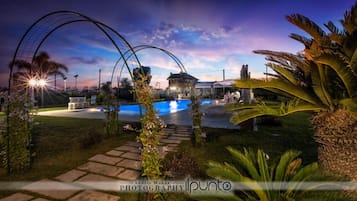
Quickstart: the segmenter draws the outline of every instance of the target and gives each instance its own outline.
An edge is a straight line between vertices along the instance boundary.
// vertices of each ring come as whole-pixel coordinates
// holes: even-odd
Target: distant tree
[[[25,60],[17,60],[13,63],[17,68],[17,72],[14,73],[14,79],[15,83],[22,84],[23,84],[27,83],[28,79],[34,78],[43,79],[47,79],[49,75],[50,76],[54,76],[55,81],[54,86],[56,90],[56,83],[57,75],[59,75],[63,78],[65,78],[65,73],[69,72],[68,71],[68,67],[66,65],[59,63],[50,60],[50,57],[48,53],[44,52],[40,52],[33,60],[32,63],[29,62]]]
[[[132,84],[130,80],[128,79],[130,78],[123,78],[122,80],[121,78],[120,84],[120,88],[129,89],[131,89],[132,88]]]

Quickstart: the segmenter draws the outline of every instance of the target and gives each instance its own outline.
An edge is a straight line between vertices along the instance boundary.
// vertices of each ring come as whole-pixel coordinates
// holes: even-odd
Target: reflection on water
[[[170,105],[169,103],[170,107],[170,113],[172,113],[177,112],[178,104],[176,101],[170,101]]]
[[[154,105],[154,109],[156,110],[158,115],[163,115],[177,112],[185,110],[189,108],[191,104],[191,100],[176,100],[174,101],[165,101],[155,102]],[[120,110],[119,114],[126,114],[137,115],[140,113],[139,106],[138,104],[134,104],[130,105],[121,105],[119,108]],[[201,101],[201,105],[208,104],[212,103],[213,101],[214,100],[205,99]],[[145,112],[144,108],[143,110],[143,114]],[[99,109],[103,110],[103,107]]]

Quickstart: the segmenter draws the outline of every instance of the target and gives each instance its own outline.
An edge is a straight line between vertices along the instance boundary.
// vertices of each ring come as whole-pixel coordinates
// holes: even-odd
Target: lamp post
[[[75,76],[74,74],[75,82],[75,88],[77,91],[77,79],[79,75],[77,73]]]
[[[65,77],[63,78],[64,82],[64,92],[66,92],[67,84],[67,77]]]

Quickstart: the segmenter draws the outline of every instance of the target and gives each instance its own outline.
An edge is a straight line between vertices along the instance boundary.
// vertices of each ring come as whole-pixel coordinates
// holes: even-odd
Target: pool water
[[[156,102],[154,104],[154,109],[156,110],[158,115],[163,115],[177,112],[182,111],[188,109],[190,104],[191,104],[191,100],[187,100],[185,99],[183,100],[164,101]],[[130,115],[140,114],[139,108],[139,104],[135,104],[131,105],[122,105],[118,108],[120,108],[119,114],[132,114]],[[203,99],[205,100],[201,100],[201,105],[210,104],[214,100],[207,99]]]

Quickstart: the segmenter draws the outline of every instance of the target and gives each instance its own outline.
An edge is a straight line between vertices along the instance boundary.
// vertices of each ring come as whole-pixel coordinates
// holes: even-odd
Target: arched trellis
[[[181,72],[187,73],[187,71],[183,64],[178,57],[177,57],[171,52],[162,48],[150,45],[139,45],[133,47],[134,53],[128,50],[124,53],[124,56],[126,57],[120,57],[116,62],[113,68],[111,79],[111,83],[113,83],[113,80],[114,76],[117,66],[120,62],[120,61],[124,60],[124,61],[129,59],[134,55],[135,57],[135,53],[136,53],[142,50],[149,49],[155,49],[160,51],[164,53],[174,60]],[[123,69],[125,63],[124,62],[119,73],[121,76],[121,73]]]
[[[105,24],[80,13],[72,11],[56,11],[47,14],[37,20],[26,30],[24,34],[21,38],[16,48],[11,62],[9,66],[10,69],[8,83],[8,89],[6,117],[7,150],[7,163],[10,164],[11,163],[10,158],[10,118],[10,97],[12,90],[12,86],[14,69],[15,61],[18,60],[18,55],[22,48],[28,48],[26,42],[32,42],[32,45],[36,43],[36,38],[41,38],[37,46],[33,50],[33,54],[31,59],[32,63],[36,55],[41,46],[51,34],[52,34],[57,30],[66,25],[78,22],[88,22],[92,24],[100,30],[110,41],[114,46],[120,55],[120,56],[124,58],[123,52],[118,45],[114,39],[110,34],[110,32],[116,36],[120,38],[121,42],[125,42],[124,43],[135,58],[137,64],[141,69],[142,73],[144,73],[141,64],[132,47],[126,39],[120,34],[115,30],[109,26]],[[47,29],[43,31],[46,33],[42,36],[34,35],[36,36],[31,35],[31,31],[38,32],[39,29]],[[132,79],[133,79],[132,74],[126,59],[124,63],[128,70]],[[8,166],[8,172],[10,172],[10,165],[6,165]],[[29,50],[31,53],[31,44]],[[21,47],[24,45],[26,47]]]
[[[99,21],[93,19],[87,16],[77,12],[71,11],[56,11],[47,14],[37,20],[27,29],[25,33],[20,40],[17,46],[11,62],[9,68],[10,66],[9,80],[8,84],[10,89],[11,89],[11,85],[13,72],[14,62],[17,59],[18,53],[23,43],[33,29],[42,22],[46,23],[45,22],[46,19],[52,17],[65,17],[63,22],[59,21],[59,23],[53,27],[43,36],[33,52],[32,59],[35,57],[38,51],[47,38],[57,30],[66,25],[78,22],[90,22],[100,30],[111,42],[113,44],[120,55],[120,57],[124,57],[123,51],[119,47],[113,38],[104,28],[108,29],[122,40],[128,48],[127,52],[131,52],[134,56],[137,63],[140,68],[141,66],[140,62],[132,47],[128,41],[119,33],[115,30],[109,26]],[[132,76],[127,60],[124,60],[125,66],[127,67],[130,74],[132,78]],[[77,19],[68,18],[68,15],[73,15],[70,17],[80,17]],[[11,93],[11,90],[8,91]]]

